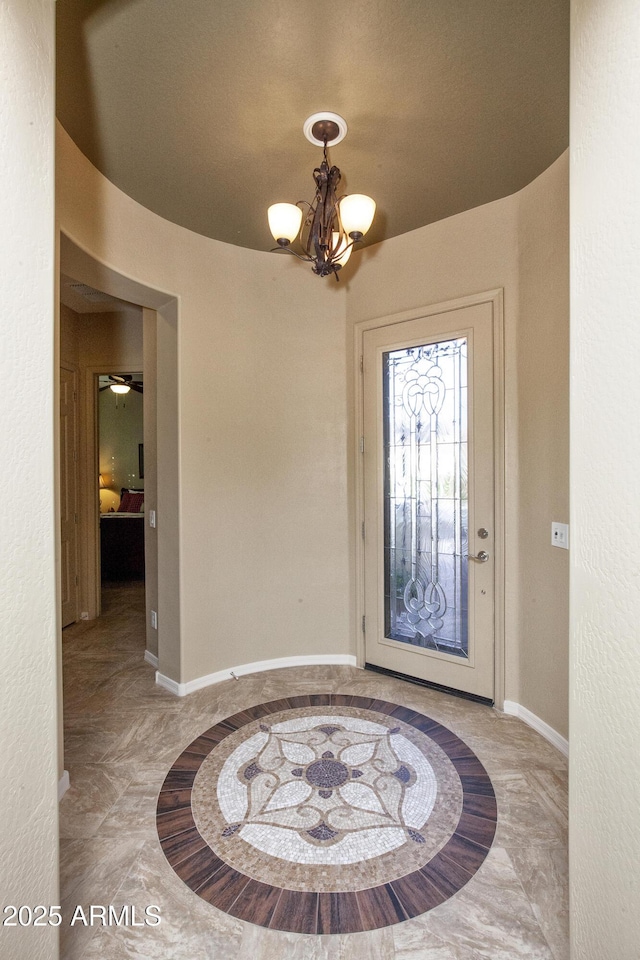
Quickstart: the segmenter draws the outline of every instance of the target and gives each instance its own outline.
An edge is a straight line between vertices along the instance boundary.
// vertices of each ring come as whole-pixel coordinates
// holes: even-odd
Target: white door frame
[[[81,514],[80,507],[81,490],[80,469],[81,462],[80,451],[80,371],[77,364],[62,360],[59,365],[60,369],[60,378],[58,416],[62,393],[62,370],[73,374],[74,380],[74,395],[73,399],[74,411],[74,454],[73,463],[75,490],[75,502],[74,507],[76,519],[74,529],[75,548],[74,552],[75,568],[73,572],[75,579],[75,618],[73,622],[79,621],[80,607],[80,572],[81,566],[79,532],[78,522]],[[60,474],[59,491],[60,499],[68,492],[62,488],[62,428],[60,427],[58,438]],[[61,538],[60,559],[60,565],[62,571],[62,540]],[[62,610],[62,587],[61,585],[59,601]],[[60,513],[62,508],[60,503]]]
[[[367,320],[355,325],[354,381],[357,385],[356,395],[355,508],[356,527],[355,534],[355,565],[356,587],[355,622],[357,663],[363,668],[365,661],[364,633],[362,628],[364,613],[364,543],[362,534],[364,527],[364,467],[362,451],[362,439],[364,435],[364,386],[362,364],[364,332],[374,328],[389,326],[411,320],[424,318],[476,305],[488,303],[492,308],[494,353],[493,358],[494,396],[495,557],[495,705],[499,710],[503,709],[505,693],[505,442],[503,289],[499,288],[395,314]]]

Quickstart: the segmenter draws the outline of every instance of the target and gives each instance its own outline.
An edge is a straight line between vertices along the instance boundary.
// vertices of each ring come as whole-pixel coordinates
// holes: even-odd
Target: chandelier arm
[[[277,253],[286,253],[290,254],[294,256],[298,259],[304,262],[315,262],[313,257],[299,254],[289,246],[285,247],[280,247],[272,248],[270,252]]]
[[[356,243],[361,242],[358,240],[349,240],[351,241],[342,248],[338,247],[331,255],[328,259],[331,263],[336,262],[344,257],[344,254],[349,250],[353,248]]]

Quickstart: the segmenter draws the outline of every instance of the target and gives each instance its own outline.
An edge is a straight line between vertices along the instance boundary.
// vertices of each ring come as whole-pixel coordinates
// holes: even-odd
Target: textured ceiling
[[[364,192],[375,198],[379,210],[366,242],[379,241],[515,192],[540,174],[568,145],[568,0],[349,0],[340,6],[297,0],[58,0],[57,113],[68,134],[105,176],[140,203],[168,219],[204,235],[264,251],[273,246],[266,222],[266,206],[279,200],[313,199],[312,171],[322,152],[305,140],[301,127],[307,116],[323,109],[341,114],[350,126],[347,138],[330,152],[330,160],[342,169],[344,192]]]

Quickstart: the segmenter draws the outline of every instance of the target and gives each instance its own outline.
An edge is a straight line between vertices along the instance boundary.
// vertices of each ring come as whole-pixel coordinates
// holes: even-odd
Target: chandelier
[[[268,208],[269,228],[279,248],[312,265],[312,271],[319,276],[334,275],[338,281],[338,272],[347,262],[355,244],[361,241],[372,223],[377,204],[370,197],[360,194],[338,196],[337,190],[341,177],[339,167],[329,165],[327,148],[340,142],[348,132],[346,122],[336,114],[324,112],[310,117],[306,120],[303,129],[310,142],[323,147],[323,160],[313,173],[316,189],[313,202],[277,203]],[[290,246],[297,238],[302,252],[298,252]]]

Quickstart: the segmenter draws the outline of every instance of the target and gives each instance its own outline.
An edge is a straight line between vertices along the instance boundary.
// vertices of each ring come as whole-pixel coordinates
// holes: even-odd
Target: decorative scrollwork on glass
[[[461,338],[387,353],[384,358],[386,498],[385,518],[386,612],[387,635],[395,639],[467,657],[466,588],[467,493],[466,470],[467,340]]]
[[[428,366],[425,371],[425,361],[421,356],[405,374],[405,384],[402,394],[402,402],[408,414],[413,417],[419,417],[423,410],[429,415],[437,415],[441,410],[446,392],[446,388],[442,378],[442,369],[434,363],[427,362]]]
[[[407,611],[407,621],[412,624],[417,634],[426,638],[431,636],[435,632],[441,630],[444,624],[443,617],[447,608],[446,598],[441,585],[433,582],[423,585],[420,579],[416,578],[409,581],[406,586],[403,597],[405,607]]]

